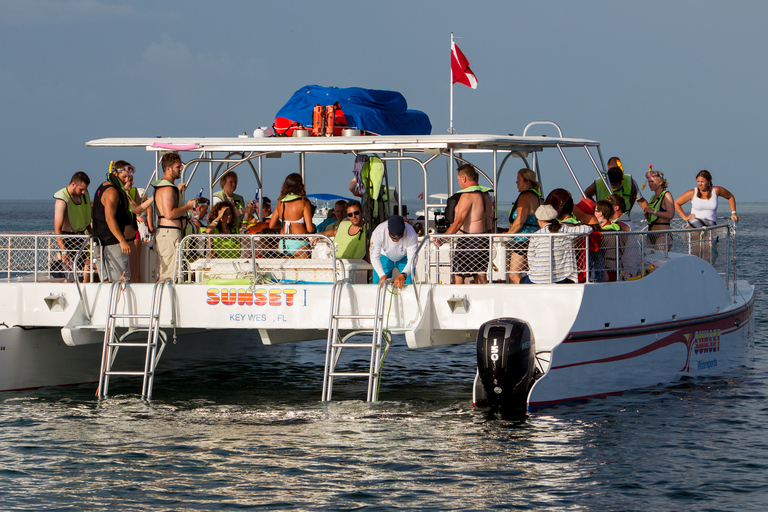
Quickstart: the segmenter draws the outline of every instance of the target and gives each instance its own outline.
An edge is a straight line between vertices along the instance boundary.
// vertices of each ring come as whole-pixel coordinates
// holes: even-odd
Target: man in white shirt
[[[412,284],[412,274],[415,262],[418,243],[418,237],[413,227],[406,223],[400,215],[394,215],[389,218],[388,222],[379,224],[372,234],[370,248],[371,263],[373,267],[373,282],[378,283],[391,277],[396,266],[400,273],[395,279],[394,284],[395,288],[401,288],[406,284]]]

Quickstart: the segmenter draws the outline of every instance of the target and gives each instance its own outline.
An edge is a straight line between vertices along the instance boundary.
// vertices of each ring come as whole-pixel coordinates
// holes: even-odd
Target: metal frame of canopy
[[[445,206],[441,204],[433,204],[428,201],[427,166],[438,156],[448,156],[446,169],[449,194],[453,192],[453,179],[452,162],[469,163],[466,156],[475,153],[492,153],[494,171],[490,176],[476,166],[481,176],[496,190],[505,164],[511,156],[519,157],[541,178],[537,154],[545,148],[557,149],[579,190],[583,195],[583,189],[563,151],[567,148],[584,148],[599,178],[605,181],[605,168],[598,141],[563,137],[560,128],[550,121],[529,123],[524,133],[537,124],[554,125],[557,129],[560,137],[476,134],[401,136],[277,137],[262,138],[243,136],[224,138],[209,137],[153,138],[106,138],[86,142],[87,147],[143,147],[158,154],[171,150],[197,152],[201,156],[185,162],[182,179],[185,180],[187,169],[193,164],[227,162],[228,166],[220,176],[244,163],[249,163],[254,172],[261,196],[262,158],[294,153],[300,157],[300,172],[304,177],[306,153],[364,154],[377,154],[385,161],[397,161],[397,189],[402,190],[402,162],[411,161],[420,166],[423,174],[424,197],[423,206],[425,212]],[[233,159],[214,158],[213,153],[223,152],[228,155],[239,154],[243,158]],[[212,189],[215,177],[210,170],[209,182]],[[255,158],[258,163],[258,170],[251,163]],[[426,155],[426,159],[422,160],[413,155]],[[197,167],[193,167],[192,173],[185,181],[190,180]],[[593,147],[597,152],[597,158],[590,152]],[[497,159],[500,154],[504,156],[500,164]],[[498,208],[498,194],[494,199]],[[532,154],[530,165],[527,157]]]

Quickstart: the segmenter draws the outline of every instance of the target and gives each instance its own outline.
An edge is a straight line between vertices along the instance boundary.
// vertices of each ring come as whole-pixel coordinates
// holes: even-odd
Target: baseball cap
[[[403,217],[398,215],[394,215],[388,218],[388,224],[389,234],[394,237],[398,237],[403,236],[405,229],[405,223]]]

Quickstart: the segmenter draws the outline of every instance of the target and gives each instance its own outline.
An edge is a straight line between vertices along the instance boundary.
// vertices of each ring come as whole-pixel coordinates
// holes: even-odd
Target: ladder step
[[[147,346],[152,347],[158,346],[154,342],[148,345],[146,342],[140,343],[142,342],[110,342],[107,346],[120,347],[141,347],[146,348]]]
[[[332,347],[336,348],[338,347],[361,348],[366,348],[379,347],[380,345],[372,343],[332,343]]]
[[[360,377],[369,377],[371,374],[367,372],[329,372],[329,376],[333,377],[337,376]],[[374,379],[378,374],[374,373]]]
[[[378,318],[382,318],[383,317],[378,317],[375,315],[347,315],[337,314],[332,316],[335,319],[365,319],[374,320]]]
[[[134,376],[143,376],[146,374],[142,371],[114,371],[110,370],[103,373],[106,375],[113,375]],[[147,373],[148,376],[152,375],[152,371]]]
[[[110,314],[109,317],[117,319],[121,318],[146,319],[154,319],[159,318],[159,314]]]

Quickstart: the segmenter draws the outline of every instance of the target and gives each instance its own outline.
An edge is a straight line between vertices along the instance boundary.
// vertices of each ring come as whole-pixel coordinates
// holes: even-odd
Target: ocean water
[[[750,366],[713,379],[696,379],[576,405],[556,407],[510,421],[491,418],[472,411],[471,392],[476,357],[473,344],[411,351],[399,337],[385,362],[379,403],[365,404],[363,387],[336,386],[333,403],[320,403],[325,346],[323,341],[274,347],[236,362],[158,375],[151,404],[140,401],[135,394],[140,384],[133,381],[113,381],[110,398],[98,403],[94,384],[0,395],[0,506],[6,510],[101,510],[110,505],[119,510],[632,510],[763,511],[768,501],[768,305],[765,292],[766,204],[740,205],[738,276],[757,285],[755,359]],[[14,210],[20,230],[47,229],[26,221],[39,202],[1,202],[0,229],[11,230],[8,210]]]

